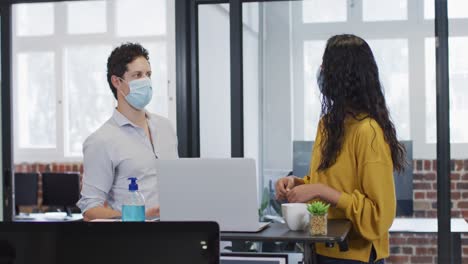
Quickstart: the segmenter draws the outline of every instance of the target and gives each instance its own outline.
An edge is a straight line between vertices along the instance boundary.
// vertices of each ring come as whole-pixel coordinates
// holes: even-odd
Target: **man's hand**
[[[292,189],[295,187],[294,177],[290,176],[292,177],[285,177],[281,178],[277,181],[275,186],[276,198],[278,200],[283,200],[287,198],[287,193]]]
[[[160,208],[158,205],[157,207],[149,208],[148,211],[147,209],[145,214],[146,218],[152,218],[159,217],[160,215]]]

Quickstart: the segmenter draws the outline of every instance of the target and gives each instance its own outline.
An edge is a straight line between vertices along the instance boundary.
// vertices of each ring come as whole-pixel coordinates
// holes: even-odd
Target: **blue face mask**
[[[322,91],[323,87],[323,82],[324,84],[322,69],[321,67],[322,66],[318,67],[318,69],[316,73],[317,84],[319,88],[320,91]]]
[[[147,105],[148,105],[152,98],[152,83],[150,78],[146,77],[144,78],[138,79],[127,82],[130,90],[129,94],[125,96],[126,101],[133,107],[136,109],[141,110]]]

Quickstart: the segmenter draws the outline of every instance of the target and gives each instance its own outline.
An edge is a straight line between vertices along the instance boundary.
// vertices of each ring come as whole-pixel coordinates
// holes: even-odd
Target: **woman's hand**
[[[279,179],[276,183],[275,187],[276,199],[279,200],[285,200],[288,192],[295,187],[294,177],[290,176],[288,177],[284,177]]]
[[[320,199],[326,202],[331,204],[332,206],[336,206],[341,196],[341,192],[324,184],[316,183],[318,184],[306,184],[297,186],[293,189],[287,193],[286,197],[289,202],[301,203],[305,203],[311,200],[316,199]]]
[[[305,184],[296,187],[292,189],[287,193],[286,197],[289,203],[305,203],[318,197],[319,195],[318,188],[319,188],[318,184]]]

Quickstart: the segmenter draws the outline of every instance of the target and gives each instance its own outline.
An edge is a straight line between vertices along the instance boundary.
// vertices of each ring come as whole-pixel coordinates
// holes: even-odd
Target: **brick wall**
[[[390,245],[391,257],[387,259],[386,263],[437,263],[437,234],[420,234],[392,233],[390,236]],[[413,189],[413,217],[430,218],[437,218],[437,185],[436,181],[437,175],[437,160],[414,160]],[[463,218],[468,219],[468,160],[452,160],[451,165],[451,179],[452,217]],[[468,234],[462,234],[462,263],[468,264]]]
[[[390,245],[391,257],[387,259],[386,263],[436,263],[437,249],[437,236],[434,234],[420,234],[392,233],[390,237]],[[437,203],[436,205],[437,193],[436,173],[437,163],[435,160],[414,160],[413,186],[414,210],[413,217],[432,218],[437,217]],[[453,160],[451,166],[452,192],[452,216],[468,218],[468,160]],[[15,172],[55,172],[78,171],[83,172],[82,164],[78,163],[72,163],[64,164],[52,163],[50,164],[19,164],[15,166]],[[462,263],[468,264],[468,233],[461,236],[463,247],[462,249],[463,259]],[[39,206],[41,205],[42,199],[41,185],[39,188]]]

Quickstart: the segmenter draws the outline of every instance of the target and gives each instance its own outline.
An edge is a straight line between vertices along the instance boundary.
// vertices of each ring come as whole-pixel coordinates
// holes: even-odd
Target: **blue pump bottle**
[[[127,179],[131,181],[128,188],[129,192],[127,198],[122,206],[122,222],[145,222],[145,201],[143,196],[138,190],[137,178],[132,177]]]

